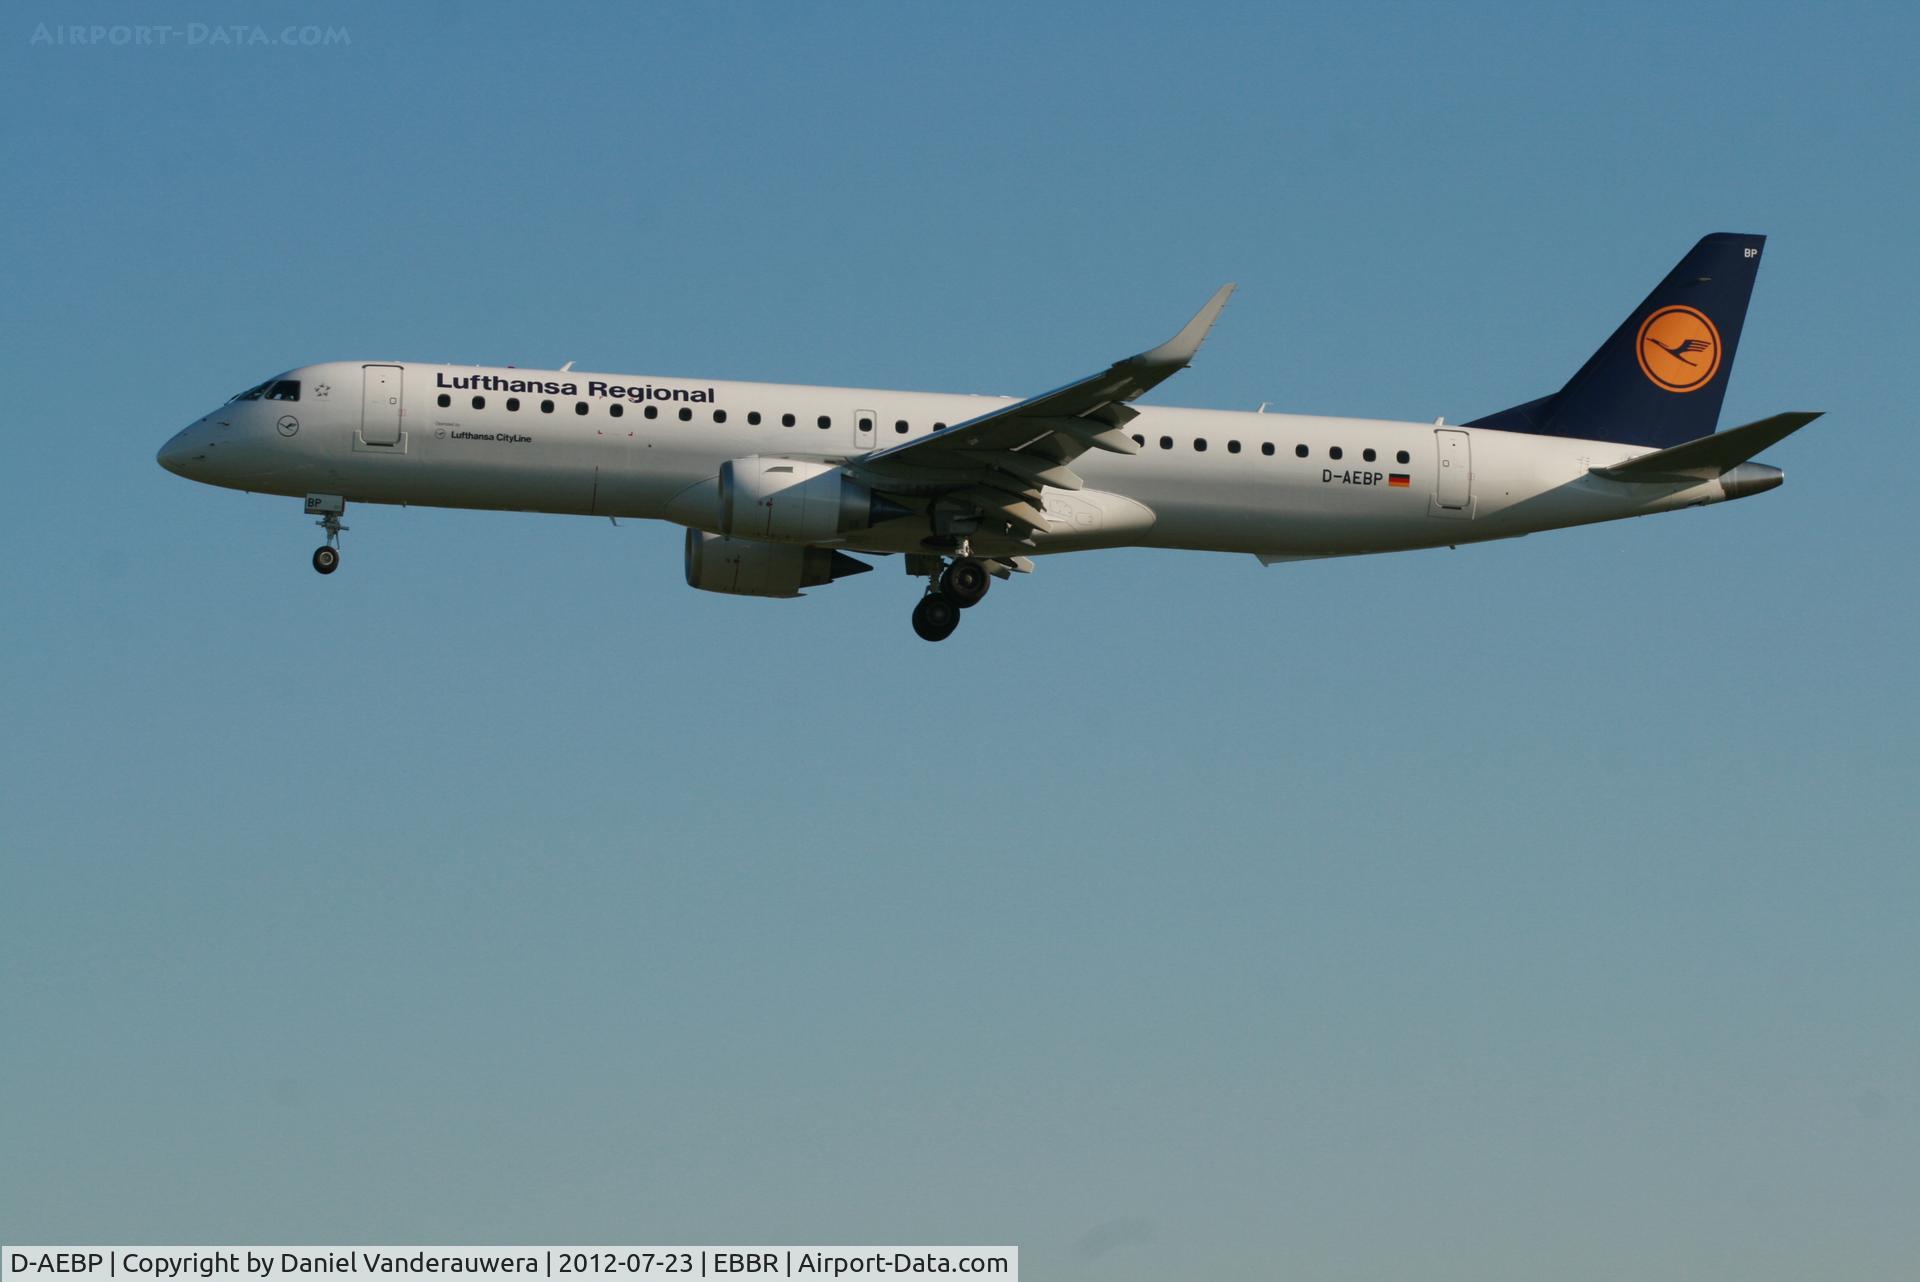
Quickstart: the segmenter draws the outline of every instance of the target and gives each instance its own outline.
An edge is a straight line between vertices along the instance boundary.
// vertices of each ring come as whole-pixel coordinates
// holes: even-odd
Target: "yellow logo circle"
[[[1721,357],[1721,341],[1716,327],[1704,313],[1686,306],[1674,305],[1657,309],[1641,324],[1635,350],[1640,367],[1648,379],[1664,390],[1677,393],[1693,392],[1706,385],[1717,372]]]

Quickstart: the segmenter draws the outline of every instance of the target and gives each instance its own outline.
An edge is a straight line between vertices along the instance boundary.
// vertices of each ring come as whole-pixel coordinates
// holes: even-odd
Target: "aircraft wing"
[[[1171,340],[1078,381],[906,443],[878,450],[850,461],[847,470],[879,492],[949,501],[956,512],[972,508],[983,521],[1004,523],[1022,536],[1048,528],[1039,493],[1044,486],[1076,491],[1084,486],[1069,464],[1090,448],[1135,455],[1140,447],[1121,429],[1139,413],[1127,404],[1189,364],[1236,286],[1227,283]]]

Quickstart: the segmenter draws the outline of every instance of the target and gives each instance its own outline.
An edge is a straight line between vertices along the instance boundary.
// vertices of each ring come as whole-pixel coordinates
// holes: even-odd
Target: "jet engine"
[[[686,533],[685,568],[687,583],[694,588],[728,594],[784,598],[801,596],[803,588],[823,585],[836,579],[871,570],[874,566],[832,549],[730,538],[690,528]]]
[[[910,509],[875,495],[866,485],[848,478],[835,464],[753,456],[724,462],[719,473],[719,521],[721,533],[735,538],[786,543],[810,543],[830,540],[847,531],[869,528],[878,522],[909,514]]]

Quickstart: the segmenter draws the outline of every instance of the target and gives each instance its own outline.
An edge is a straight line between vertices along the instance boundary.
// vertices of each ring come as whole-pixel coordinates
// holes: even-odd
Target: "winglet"
[[[1175,369],[1187,366],[1203,342],[1236,287],[1233,282],[1222,286],[1176,336],[1164,343],[1133,358],[1137,362],[1150,366],[1170,366]]]

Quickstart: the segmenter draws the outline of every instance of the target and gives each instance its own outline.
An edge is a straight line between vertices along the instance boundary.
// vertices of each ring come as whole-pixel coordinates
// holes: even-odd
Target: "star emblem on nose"
[[[315,398],[325,398],[328,394],[330,390],[330,385],[322,383],[315,386],[313,390]]]

